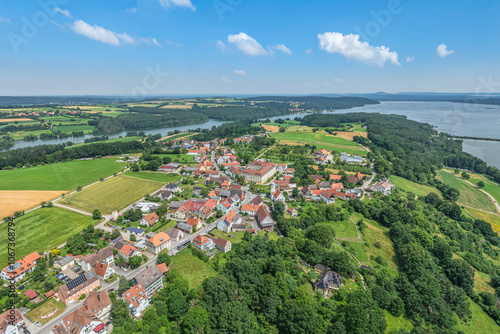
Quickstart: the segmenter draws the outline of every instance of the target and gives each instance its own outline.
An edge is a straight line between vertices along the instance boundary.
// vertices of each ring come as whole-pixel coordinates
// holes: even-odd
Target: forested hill
[[[315,96],[261,96],[259,97],[254,97],[243,99],[246,101],[250,101],[261,102],[268,101],[285,102],[290,101],[303,103],[306,109],[315,109],[319,110],[324,109],[347,109],[357,107],[361,107],[365,105],[378,104],[381,102],[375,100],[361,97],[337,97]]]

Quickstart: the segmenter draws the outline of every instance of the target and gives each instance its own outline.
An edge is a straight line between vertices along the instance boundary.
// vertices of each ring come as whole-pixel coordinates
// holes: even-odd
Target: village
[[[164,276],[169,270],[170,258],[189,247],[197,256],[209,258],[230,252],[235,234],[270,235],[274,238],[282,237],[272,213],[280,210],[290,217],[298,217],[302,204],[315,202],[330,205],[338,201],[345,202],[364,197],[367,193],[378,192],[387,195],[396,187],[384,178],[374,183],[375,175],[372,162],[359,156],[343,153],[337,155],[329,149],[320,149],[312,153],[311,162],[321,168],[336,161],[351,165],[366,165],[372,169],[372,175],[364,175],[359,172],[350,174],[308,175],[309,184],[298,185],[293,164],[279,163],[260,158],[245,163],[236,155],[238,150],[252,143],[256,136],[266,137],[265,132],[258,135],[246,135],[226,143],[227,139],[218,139],[207,142],[198,142],[191,139],[170,141],[165,150],[181,150],[196,163],[190,166],[177,162],[169,162],[159,167],[157,173],[177,176],[180,180],[169,183],[143,199],[120,211],[116,210],[94,229],[107,235],[106,243],[88,245],[94,250],[85,256],[66,254],[62,257],[59,248],[43,255],[36,252],[24,257],[15,264],[2,270],[1,278],[18,286],[18,291],[36,275],[41,263],[54,282],[51,290],[39,295],[43,289],[24,289],[23,295],[29,305],[45,300],[53,300],[54,307],[47,307],[48,313],[40,315],[39,319],[48,319],[43,323],[38,320],[24,320],[30,310],[15,309],[16,327],[19,333],[107,333],[113,331],[110,316],[112,299],[121,298],[128,304],[131,316],[139,318],[149,306],[152,298],[164,285]],[[323,266],[319,270],[319,277],[315,286],[326,298],[334,290],[343,286],[343,276]],[[196,180],[188,197],[182,195],[189,180]],[[131,287],[125,291],[119,291],[123,280]],[[121,158],[135,164],[139,159],[131,157]],[[1,316],[5,327],[8,311]]]

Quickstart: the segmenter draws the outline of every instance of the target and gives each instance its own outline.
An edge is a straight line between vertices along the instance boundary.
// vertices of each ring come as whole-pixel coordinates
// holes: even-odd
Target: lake
[[[447,102],[397,102],[382,102],[378,105],[371,105],[345,110],[339,110],[334,113],[362,112],[405,115],[410,119],[420,122],[424,122],[434,125],[439,131],[461,136],[500,138],[500,106],[481,105]],[[464,151],[483,159],[491,165],[500,168],[500,142],[480,141],[473,141],[465,140],[464,145]],[[146,130],[145,134],[155,134],[159,133],[164,136],[171,131],[178,130],[182,132],[195,128],[208,129],[222,124],[225,122],[214,120],[201,124]],[[22,140],[16,142],[15,148],[25,147],[44,144],[54,144],[68,142],[80,143],[90,136],[84,137],[48,140],[44,141],[27,142]],[[308,114],[306,113],[293,115],[270,117],[269,119],[302,117]],[[126,131],[110,135],[109,138],[126,137]]]

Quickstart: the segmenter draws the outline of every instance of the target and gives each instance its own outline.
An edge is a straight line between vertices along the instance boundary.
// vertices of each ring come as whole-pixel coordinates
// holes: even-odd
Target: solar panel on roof
[[[92,272],[89,272],[87,276],[88,278],[92,278],[94,275],[95,274],[91,271]]]
[[[87,276],[85,275],[81,275],[76,278],[70,281],[66,284],[68,288],[68,290],[71,290],[77,287],[87,281]]]

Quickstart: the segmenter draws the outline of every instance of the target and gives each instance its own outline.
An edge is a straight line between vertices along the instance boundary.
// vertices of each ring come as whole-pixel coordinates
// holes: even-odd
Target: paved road
[[[44,325],[40,328],[36,327],[33,327],[34,330],[31,332],[35,333],[48,334],[52,329],[55,325],[59,324],[62,319],[82,305],[84,301],[79,301],[69,305],[63,313],[50,321]],[[136,276],[148,267],[152,265],[156,264],[156,256],[152,256],[147,262],[138,268],[134,270],[130,270],[123,275],[128,279],[131,279]],[[105,283],[103,284],[101,279],[101,286],[108,290],[113,289],[117,290],[119,283],[119,279],[114,282],[110,284]]]

